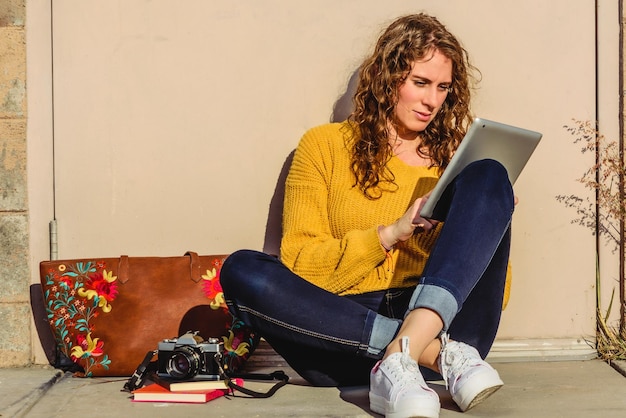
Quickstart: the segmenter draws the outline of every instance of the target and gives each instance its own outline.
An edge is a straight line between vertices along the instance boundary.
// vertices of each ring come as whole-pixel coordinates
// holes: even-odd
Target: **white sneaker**
[[[392,354],[383,361],[379,361],[372,370],[370,376],[370,388],[369,397],[371,410],[388,418],[414,417],[433,418],[439,418],[440,405],[439,398],[435,391],[427,386],[419,370],[418,364],[409,355],[409,337],[403,337],[401,341],[402,347],[402,352]]]
[[[476,349],[462,342],[448,341],[447,334],[442,334],[442,348],[438,362],[441,373],[453,399],[463,412],[480,403],[504,385],[496,370],[483,360]]]

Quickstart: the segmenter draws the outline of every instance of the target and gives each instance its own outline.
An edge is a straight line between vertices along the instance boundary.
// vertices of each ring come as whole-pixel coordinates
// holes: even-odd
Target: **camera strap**
[[[139,388],[144,385],[146,378],[157,370],[157,361],[152,362],[152,358],[156,355],[158,350],[148,351],[144,359],[129,379],[124,385],[122,391],[131,392]]]
[[[282,371],[278,370],[268,374],[254,373],[226,373],[222,365],[223,363],[223,359],[221,353],[216,353],[215,358],[220,375],[225,381],[228,387],[232,390],[236,390],[251,397],[258,398],[268,398],[274,395],[277,390],[288,383],[289,377]],[[260,392],[249,389],[239,385],[235,382],[234,378],[239,378],[245,380],[270,381],[278,380],[267,392]]]
[[[255,398],[269,398],[279,389],[288,383],[289,377],[281,369],[268,374],[250,373],[238,373],[229,375],[223,374],[224,379],[229,388]],[[268,391],[264,392],[253,391],[253,390],[246,388],[235,383],[235,378],[239,378],[245,380],[270,381],[278,381]]]

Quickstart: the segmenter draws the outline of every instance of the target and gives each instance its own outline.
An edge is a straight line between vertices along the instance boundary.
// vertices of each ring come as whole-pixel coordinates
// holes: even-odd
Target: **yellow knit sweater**
[[[396,190],[383,192],[381,199],[367,199],[355,184],[354,175],[351,170],[350,132],[350,126],[345,122],[318,126],[305,133],[296,150],[286,183],[283,218],[283,235],[281,245],[281,259],[286,266],[305,279],[322,288],[339,295],[359,294],[383,289],[412,287],[416,285],[439,231],[416,234],[404,243],[399,243],[388,254],[381,245],[377,231],[378,225],[389,225],[403,215],[415,199],[431,191],[438,179],[436,169],[409,166],[395,156],[386,164],[395,177]]]
[[[391,224],[404,214],[414,200],[431,190],[437,179],[436,170],[423,167],[410,167],[394,156],[387,165],[395,177],[398,190],[383,193],[382,198],[374,200],[366,198],[355,184],[354,175],[351,170],[350,151],[346,136],[350,129],[346,122],[319,126],[308,131],[303,137],[296,151],[286,183],[281,251],[281,259],[292,270],[307,280],[333,293],[342,295],[362,293],[390,288],[415,286],[438,232],[417,234],[404,243],[398,244],[394,250],[388,254],[380,244],[377,230],[378,226]]]

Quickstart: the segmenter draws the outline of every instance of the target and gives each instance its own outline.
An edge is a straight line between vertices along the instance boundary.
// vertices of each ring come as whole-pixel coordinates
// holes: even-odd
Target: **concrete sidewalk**
[[[76,378],[49,367],[31,367],[15,369],[0,369],[0,416],[37,418],[86,416],[93,417],[195,417],[200,415],[210,417],[361,417],[378,416],[369,412],[367,387],[340,388],[315,388],[309,386],[290,369],[283,368],[291,377],[290,384],[280,389],[273,397],[266,399],[248,399],[240,397],[222,398],[203,404],[132,403],[129,394],[121,391],[126,378]],[[582,361],[494,363],[506,385],[482,404],[465,413],[460,412],[439,383],[432,384],[442,397],[441,418],[466,417],[513,417],[517,418],[560,417],[599,417],[606,418],[626,416],[626,377],[607,364],[599,360]],[[259,390],[267,390],[269,383],[247,382],[246,386]],[[267,372],[275,369],[266,369],[258,372]]]

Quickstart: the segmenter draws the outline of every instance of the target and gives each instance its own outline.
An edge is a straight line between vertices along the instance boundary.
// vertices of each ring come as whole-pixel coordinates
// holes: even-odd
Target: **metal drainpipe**
[[[52,163],[52,194],[53,218],[49,224],[50,260],[58,260],[58,239],[57,230],[56,207],[56,173],[55,142],[55,116],[54,111],[55,107],[54,94],[54,20],[53,16],[54,8],[53,0],[50,0],[50,42],[51,64],[51,117]]]
[[[619,115],[619,134],[618,136],[620,159],[623,168],[626,162],[624,158],[624,66],[623,54],[624,48],[624,39],[623,0],[619,0],[618,5],[619,35],[619,108],[618,117]],[[620,233],[619,256],[620,270],[619,285],[620,307],[620,335],[625,335],[626,329],[626,292],[625,265],[626,247],[625,228],[624,213],[620,218]],[[619,186],[619,193],[620,201],[624,202],[626,197],[624,181],[624,173],[620,171]]]
[[[624,136],[624,109],[624,56],[623,52],[624,48],[624,31],[623,10],[624,4],[623,0],[618,0],[618,18],[619,30],[618,51],[619,61],[618,65],[619,77],[618,81],[619,95],[618,109],[619,125],[618,141],[619,147],[619,156],[623,167],[626,163],[624,152],[624,147],[625,143]],[[619,297],[620,307],[619,330],[621,335],[626,335],[626,277],[625,273],[626,265],[625,261],[626,253],[626,243],[624,213],[619,220]],[[599,88],[597,67],[598,63],[598,13],[599,1],[595,0],[595,7],[596,43],[596,113],[596,134],[598,134],[598,127],[599,106],[597,93]],[[621,203],[626,200],[625,180],[624,173],[620,172],[619,181],[619,196]],[[599,256],[600,245],[599,234],[596,234],[596,255]],[[599,212],[600,208],[596,204],[596,225],[599,225]],[[596,169],[596,181],[600,180],[598,171]],[[599,162],[598,157],[598,152],[596,152],[596,164]],[[596,203],[598,200],[598,192],[596,189]]]

